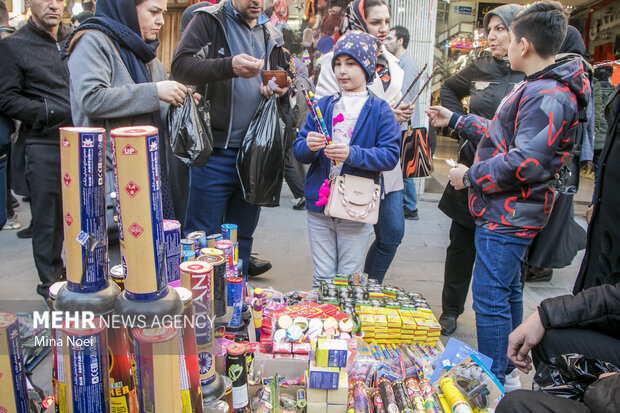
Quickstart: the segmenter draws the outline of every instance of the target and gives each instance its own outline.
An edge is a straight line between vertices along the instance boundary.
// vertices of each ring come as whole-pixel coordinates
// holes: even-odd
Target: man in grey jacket
[[[34,259],[40,282],[36,291],[46,299],[50,285],[63,277],[63,262],[61,257],[63,238],[62,205],[60,175],[60,141],[58,127],[71,125],[69,94],[69,75],[60,58],[61,45],[69,32],[60,23],[64,0],[29,0],[32,15],[25,26],[11,36],[0,42],[0,102],[0,113],[21,121],[20,136],[26,142],[26,178],[31,194],[31,207],[33,232],[32,241]]]

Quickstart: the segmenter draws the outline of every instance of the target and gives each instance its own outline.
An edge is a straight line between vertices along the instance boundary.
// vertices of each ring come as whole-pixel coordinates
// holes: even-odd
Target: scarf
[[[348,30],[359,30],[368,33],[368,28],[366,22],[366,17],[364,11],[364,0],[355,0],[347,6],[344,17],[339,29],[340,35],[344,35]],[[376,73],[378,78],[382,81],[384,91],[388,89],[391,79],[388,62],[380,47],[377,57]]]
[[[124,64],[135,83],[147,83],[153,81],[145,65],[156,57],[156,50],[159,44],[158,40],[146,42],[142,38],[134,1],[120,0],[98,0],[96,7],[95,16],[86,20],[77,28],[71,34],[62,53],[63,60],[69,57],[72,40],[79,31],[88,30],[99,30],[108,36],[114,43]]]

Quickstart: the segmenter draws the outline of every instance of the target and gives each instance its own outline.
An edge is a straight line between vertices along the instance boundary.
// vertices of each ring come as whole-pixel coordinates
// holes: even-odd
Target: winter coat
[[[595,113],[595,133],[594,150],[602,150],[605,142],[605,138],[607,130],[607,122],[605,118],[605,107],[610,101],[610,99],[614,91],[614,87],[607,81],[599,81],[595,79],[593,85],[594,83]]]
[[[385,91],[382,82],[377,75],[368,86],[369,91],[376,96],[385,100],[390,104],[394,104],[399,100],[402,95],[402,87],[404,79],[404,72],[398,64],[399,60],[382,45],[382,52],[388,64],[391,79],[390,84]],[[318,98],[333,94],[338,93],[340,89],[337,83],[336,77],[332,67],[333,51],[324,55],[321,65],[321,70],[316,89],[316,94]],[[384,189],[386,194],[404,189],[401,166],[398,163],[392,170],[384,172],[383,177]]]
[[[459,135],[478,145],[474,163],[468,172],[471,184],[468,196],[468,205],[477,225],[507,235],[532,238],[545,226],[554,203],[556,192],[552,185],[565,159],[569,156],[578,123],[578,107],[585,107],[591,94],[590,84],[584,68],[587,64],[579,56],[562,60],[528,77],[505,98],[492,120],[473,115],[460,116],[455,113],[449,124]]]
[[[342,167],[341,174],[350,174],[373,179],[379,183],[379,172],[392,170],[399,161],[399,155],[401,135],[400,127],[389,104],[385,101],[370,94],[361,111],[354,129],[349,146],[350,150],[349,156]],[[324,154],[323,149],[315,152],[310,151],[306,143],[306,137],[310,131],[317,131],[313,116],[309,114],[306,121],[293,145],[293,152],[295,157],[299,162],[310,165],[305,181],[305,187],[306,207],[309,211],[322,212],[324,208],[316,206],[319,188],[329,176],[331,162]],[[340,95],[323,97],[318,103],[320,109],[323,114],[330,136],[332,132],[333,109],[336,102],[340,99]]]
[[[489,56],[477,58],[474,62],[460,72],[447,79],[442,85],[440,91],[441,102],[443,106],[458,114],[467,114],[461,102],[463,98],[470,96],[468,112],[488,119],[492,118],[502,100],[525,76],[522,72],[511,71],[509,62],[504,59],[499,59]],[[452,185],[447,184],[438,206],[440,210],[453,220],[472,229],[476,227],[467,205],[467,191],[457,191]],[[473,164],[476,146],[471,142],[461,138],[459,146],[458,162],[464,164],[469,167]]]
[[[573,293],[595,286],[606,284],[614,284],[620,281],[620,229],[620,191],[618,191],[618,178],[620,174],[620,86],[617,86],[605,111],[608,127],[606,135],[605,145],[601,154],[599,176],[595,186],[593,214],[588,228],[586,250],[576,282],[573,289]]]
[[[75,36],[69,48],[69,56],[66,63],[70,73],[71,97],[71,109],[74,125],[81,127],[105,127],[108,138],[106,148],[107,170],[112,170],[112,150],[110,130],[120,127],[155,124],[159,128],[164,127],[169,104],[159,100],[156,82],[166,80],[166,72],[162,63],[155,58],[146,65],[153,82],[135,84],[112,40],[102,32],[97,30],[82,31],[80,37]],[[160,138],[165,142],[166,128],[160,132]],[[152,114],[159,111],[160,119],[152,120]]]
[[[21,121],[20,136],[28,144],[36,144],[59,145],[60,139],[58,128],[64,126],[71,126],[71,117],[69,95],[69,74],[60,57],[61,46],[69,33],[68,29],[61,25],[58,31],[57,40],[52,37],[50,33],[40,27],[30,18],[25,25],[10,36],[0,41],[0,113]]]
[[[212,129],[214,138],[214,148],[227,148],[232,104],[232,78],[237,77],[234,73],[232,64],[233,58],[227,36],[227,24],[226,13],[224,9],[226,0],[214,5],[198,9],[185,30],[178,45],[171,64],[171,74],[174,79],[182,83],[197,86],[197,90],[202,93],[206,89],[205,99],[211,102],[210,112]],[[264,23],[265,40],[267,44],[267,70],[285,69],[289,66],[288,55],[285,51],[282,34],[269,23]],[[289,102],[288,93],[278,100],[281,119],[288,120]]]

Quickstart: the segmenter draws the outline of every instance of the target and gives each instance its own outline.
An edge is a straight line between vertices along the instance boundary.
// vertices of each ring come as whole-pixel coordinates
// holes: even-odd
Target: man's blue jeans
[[[417,195],[415,183],[414,178],[403,178],[404,188],[403,194],[404,202],[404,207],[407,211],[411,212],[417,210]]]
[[[496,233],[481,227],[476,227],[475,241],[476,255],[472,288],[474,303],[473,308],[476,314],[476,321],[478,345],[478,351],[492,358],[494,362],[490,371],[504,384],[506,372],[513,371],[514,365],[507,360],[508,335],[522,322],[523,312],[523,306],[521,284],[521,263],[531,239],[524,239]]]
[[[405,226],[404,222],[403,199],[403,190],[398,190],[385,195],[385,198],[381,200],[378,221],[374,226],[375,234],[375,240],[372,244],[367,254],[364,268],[364,272],[368,274],[370,278],[376,279],[381,284],[403,238]]]
[[[208,163],[201,169],[193,167],[190,170],[190,186],[187,211],[184,229],[185,234],[202,229],[207,235],[221,233],[221,224],[226,223],[237,224],[237,239],[239,243],[239,258],[243,260],[243,274],[247,276],[248,263],[252,249],[253,233],[257,225],[260,213],[260,207],[249,203],[244,200],[243,193],[236,168],[237,149],[214,149]]]

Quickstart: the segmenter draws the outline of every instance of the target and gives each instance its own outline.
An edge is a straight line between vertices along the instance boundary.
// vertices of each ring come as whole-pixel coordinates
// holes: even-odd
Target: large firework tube
[[[11,313],[0,312],[0,411],[6,412],[27,413],[30,411],[28,407],[28,399],[23,362],[18,320],[17,316]]]
[[[183,319],[183,327],[180,331],[179,337],[181,344],[180,350],[181,360],[180,366],[181,370],[181,378],[187,380],[187,385],[182,387],[182,403],[184,411],[190,411],[194,413],[203,413],[203,401],[200,381],[198,355],[195,332],[193,325],[194,318],[193,299],[193,295],[191,291],[182,287],[177,287],[176,289],[180,296],[184,306]],[[187,390],[183,389],[187,386]]]
[[[61,142],[60,147],[64,230],[66,258],[67,286],[72,292],[91,293],[102,290],[108,286],[108,263],[105,174],[105,128],[74,128],[60,128]]]
[[[196,320],[195,332],[198,351],[198,355],[201,385],[208,385],[215,381],[213,329],[214,312],[213,307],[213,269],[211,265],[205,262],[197,261],[183,262],[180,267],[181,277],[181,285],[192,292],[194,309]]]
[[[148,301],[159,299],[168,293],[165,260],[162,208],[158,129],[151,126],[117,128],[111,131],[114,159],[113,157],[115,183],[119,208],[119,236],[125,273],[125,295],[129,300]]]
[[[353,384],[354,411],[354,413],[372,413],[372,408],[370,396],[366,387],[363,381],[358,381]]]
[[[94,328],[84,328],[66,323],[62,331],[64,365],[66,381],[66,401],[67,413],[106,413],[110,411],[108,345],[106,327],[102,319],[99,317],[94,320]]]
[[[52,386],[55,403],[55,409],[56,413],[66,413],[65,382],[64,367],[63,346],[51,345],[52,363]],[[50,287],[48,291],[50,310],[54,311],[54,304],[57,295],[60,288],[67,284],[67,281],[53,283]],[[51,327],[50,332],[51,338],[57,342],[56,340],[62,340],[62,331],[63,330]]]
[[[427,68],[428,64],[425,64],[418,74],[414,79],[400,99],[396,104],[395,107],[398,108],[398,107],[409,93],[418,81],[423,73]]]
[[[138,397],[140,408],[140,413],[182,413],[180,369],[180,363],[178,331],[172,326],[168,327],[145,329],[134,329],[132,332],[134,343],[138,384]]]
[[[110,399],[111,411],[115,413],[138,413],[139,409],[136,390],[135,375],[135,370],[132,353],[130,349],[130,337],[126,328],[110,328],[108,331],[108,345],[110,365]]]

